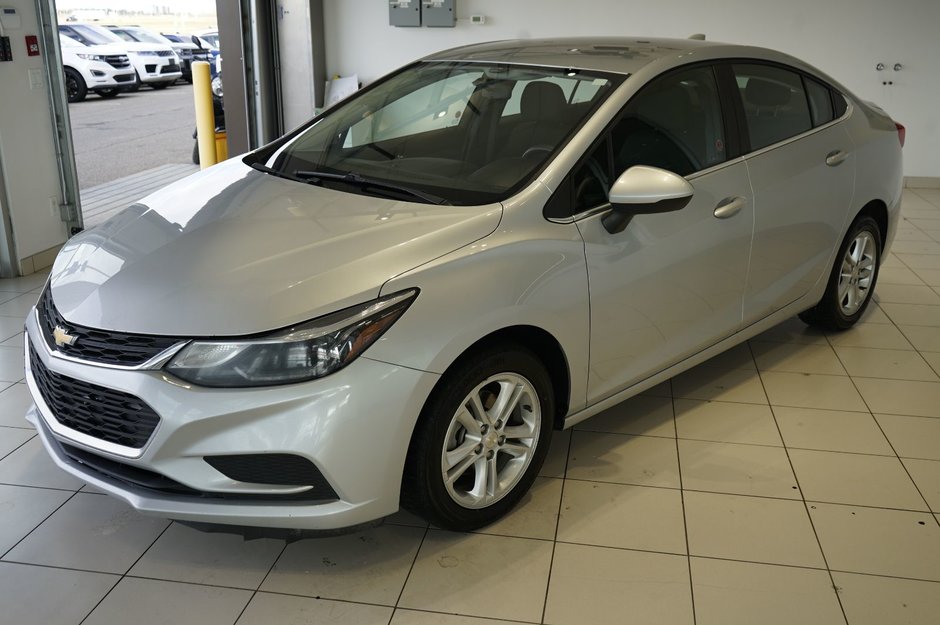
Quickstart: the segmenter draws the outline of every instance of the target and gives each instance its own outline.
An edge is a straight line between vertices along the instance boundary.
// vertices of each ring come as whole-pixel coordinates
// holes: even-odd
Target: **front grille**
[[[67,322],[55,308],[51,294],[51,288],[47,287],[37,304],[39,323],[41,332],[49,347],[71,357],[95,363],[125,366],[141,365],[180,341],[176,338],[122,333],[88,328]],[[57,326],[75,338],[73,344],[56,346],[53,337],[53,331]]]
[[[130,394],[71,378],[46,369],[31,343],[29,348],[31,371],[40,394],[55,418],[62,425],[92,437],[122,446],[140,449],[146,444],[160,420],[155,411],[141,399]]]
[[[135,77],[133,74],[126,74],[122,75],[115,75],[113,78],[115,82],[121,83],[126,82],[130,82],[134,81]]]
[[[162,68],[161,69],[160,73],[163,74],[171,73],[180,72],[180,66],[174,63],[173,64],[167,65]]]
[[[105,55],[105,61],[110,65],[115,68],[120,69],[130,67],[130,62],[128,56],[124,55]]]
[[[161,51],[157,51],[157,55],[161,57],[168,57],[173,55],[175,53],[171,50],[159,50]]]
[[[181,59],[191,59],[193,58],[193,54],[192,50],[186,49],[181,49],[178,53]]]

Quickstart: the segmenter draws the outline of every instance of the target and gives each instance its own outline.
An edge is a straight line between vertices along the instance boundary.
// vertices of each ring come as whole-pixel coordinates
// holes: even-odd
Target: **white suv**
[[[72,103],[84,100],[88,91],[92,91],[105,98],[115,97],[121,92],[134,87],[137,83],[135,72],[125,51],[119,46],[99,45],[91,47],[64,35],[60,35],[61,48],[68,102]]]
[[[182,76],[180,59],[169,45],[162,43],[146,43],[122,40],[119,36],[100,26],[92,24],[69,23],[59,25],[59,32],[89,46],[104,45],[120,46],[127,54],[136,72],[139,84],[148,84],[155,89],[161,89],[167,87]]]

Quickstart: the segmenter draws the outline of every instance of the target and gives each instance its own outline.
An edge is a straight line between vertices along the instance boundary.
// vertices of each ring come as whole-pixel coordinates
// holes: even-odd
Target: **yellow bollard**
[[[196,61],[192,63],[193,87],[197,136],[200,162],[200,168],[204,169],[217,163],[214,114],[213,109],[209,63],[202,61]]]

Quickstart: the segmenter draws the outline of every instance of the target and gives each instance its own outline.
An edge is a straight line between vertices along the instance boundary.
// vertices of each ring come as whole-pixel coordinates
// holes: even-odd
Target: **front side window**
[[[713,70],[709,65],[671,73],[653,80],[628,102],[623,116],[612,129],[612,143],[614,168],[617,175],[634,165],[645,165],[663,168],[683,177],[720,163],[726,160],[726,144],[717,84]]]
[[[338,105],[292,139],[277,142],[269,149],[258,153],[270,173],[309,180],[348,192],[373,193],[380,188],[351,181],[356,177],[416,190],[454,205],[486,204],[504,199],[528,181],[626,77],[579,70],[466,62],[422,62],[406,69]]]
[[[775,66],[758,64],[734,64],[733,70],[744,108],[751,149],[756,150],[787,139],[807,131],[813,127],[809,108],[801,77],[798,73]]]

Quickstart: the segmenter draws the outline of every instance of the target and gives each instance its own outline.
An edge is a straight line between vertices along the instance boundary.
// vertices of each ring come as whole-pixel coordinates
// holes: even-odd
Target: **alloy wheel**
[[[464,508],[477,509],[489,506],[506,496],[516,485],[525,473],[534,456],[542,421],[541,408],[536,390],[530,381],[520,375],[506,372],[493,375],[478,385],[464,398],[449,424],[441,457],[441,470],[446,491],[455,502]]]
[[[870,295],[877,259],[877,245],[871,233],[862,229],[847,248],[843,258],[838,287],[839,304],[842,312],[845,316],[850,316],[856,313],[862,306]]]

